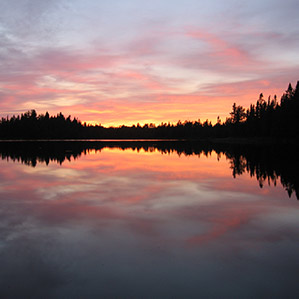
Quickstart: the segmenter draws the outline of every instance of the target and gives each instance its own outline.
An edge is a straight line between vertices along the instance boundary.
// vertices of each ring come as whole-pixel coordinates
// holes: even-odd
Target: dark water
[[[0,298],[294,298],[299,296],[298,278],[299,270],[299,234],[298,167],[297,150],[288,147],[226,146],[176,142],[102,142],[0,143],[0,231]]]

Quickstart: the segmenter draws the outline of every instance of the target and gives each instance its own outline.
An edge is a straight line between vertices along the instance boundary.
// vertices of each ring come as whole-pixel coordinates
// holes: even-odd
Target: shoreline
[[[121,139],[117,138],[104,139],[98,138],[81,138],[73,139],[75,138],[43,139],[0,139],[0,143],[27,142],[89,142],[129,142],[127,143],[134,142],[187,142],[185,143],[191,142],[223,144],[246,145],[265,145],[284,144],[286,145],[291,144],[298,145],[298,138],[294,138],[290,139],[286,138],[283,139],[267,137],[243,137],[206,137],[208,138],[188,139],[169,139],[165,138],[161,139],[132,138],[129,139],[125,138]]]

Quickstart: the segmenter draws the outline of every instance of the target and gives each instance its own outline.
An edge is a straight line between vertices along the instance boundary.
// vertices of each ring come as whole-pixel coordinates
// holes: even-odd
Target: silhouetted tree
[[[232,107],[232,112],[230,112],[231,117],[232,119],[232,123],[237,124],[238,124],[243,121],[244,121],[245,117],[246,117],[245,108],[239,105],[238,107],[235,102]]]
[[[292,138],[298,138],[299,132],[298,118],[299,112],[299,80],[294,90],[290,83],[279,104],[275,95],[272,101],[270,95],[266,102],[262,92],[255,104],[251,104],[247,110],[242,106],[234,103],[229,117],[223,123],[218,116],[215,126],[208,119],[202,124],[200,120],[196,121],[179,121],[175,124],[165,123],[163,122],[158,126],[151,124],[127,126],[113,127],[106,128],[100,125],[91,126],[86,123],[82,124],[77,118],[65,117],[61,112],[54,116],[50,116],[48,112],[38,115],[35,110],[30,110],[18,116],[4,117],[0,120],[0,139],[57,139],[77,138],[114,139],[196,139],[216,137],[229,137],[233,136],[244,137],[265,137],[289,139]]]

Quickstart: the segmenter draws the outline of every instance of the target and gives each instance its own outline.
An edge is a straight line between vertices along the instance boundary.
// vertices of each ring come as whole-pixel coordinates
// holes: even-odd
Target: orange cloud
[[[0,108],[1,116],[16,114],[31,109],[36,109],[38,113],[48,112],[52,114],[62,113],[78,117],[83,122],[112,126],[168,122],[175,123],[179,120],[210,120],[215,123],[218,115],[224,121],[229,114],[232,104],[236,102],[247,107],[256,100],[261,92],[266,96],[280,95],[287,85],[286,80],[295,80],[297,69],[286,68],[281,75],[269,68],[265,62],[261,63],[243,43],[241,47],[234,36],[231,40],[226,36],[222,36],[207,31],[195,29],[187,32],[164,32],[154,36],[149,33],[135,39],[120,51],[98,48],[86,52],[62,47],[43,49],[35,55],[9,57],[11,67],[6,71],[0,72]],[[182,38],[188,45],[184,52],[166,48],[169,34],[173,40]],[[289,79],[285,79],[288,73]]]

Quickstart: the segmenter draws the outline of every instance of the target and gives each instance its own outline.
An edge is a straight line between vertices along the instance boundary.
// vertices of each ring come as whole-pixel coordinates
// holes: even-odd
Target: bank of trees
[[[298,118],[299,114],[299,80],[294,90],[291,84],[289,84],[288,88],[281,98],[279,103],[275,95],[272,99],[270,95],[266,101],[261,93],[255,105],[253,104],[246,110],[241,106],[233,105],[233,110],[231,113],[231,118],[227,120],[225,124],[228,128],[227,135],[238,136],[246,136],[251,137],[255,136],[264,137],[283,137],[288,138],[297,137],[299,132],[299,122]]]
[[[298,136],[299,130],[298,118],[299,112],[299,81],[294,89],[290,83],[279,102],[276,96],[265,100],[263,94],[261,94],[255,104],[251,104],[247,110],[242,106],[234,103],[229,117],[223,123],[218,117],[216,125],[212,125],[210,121],[179,121],[175,124],[163,123],[157,126],[153,124],[114,127],[107,128],[99,125],[92,126],[84,124],[76,118],[66,117],[61,113],[51,117],[49,113],[37,115],[36,111],[32,110],[17,116],[8,117],[0,119],[0,139],[75,139],[84,138],[107,139],[195,139],[219,137],[263,137],[294,138]]]
[[[44,139],[67,138],[78,138],[82,136],[83,132],[83,126],[79,120],[75,118],[71,119],[71,115],[66,118],[61,112],[55,116],[50,116],[49,113],[37,115],[36,110],[32,110],[23,114],[9,118],[2,118],[0,122],[0,138],[7,139]]]

